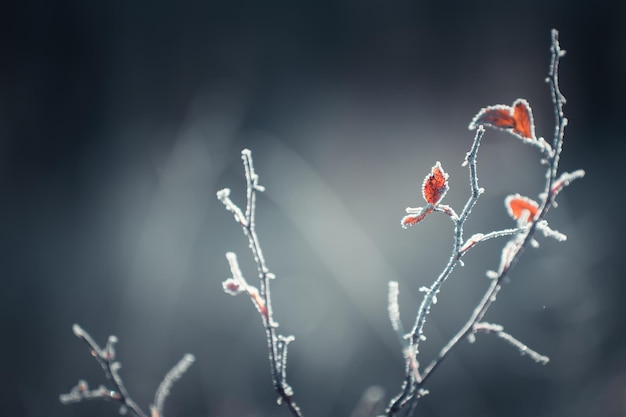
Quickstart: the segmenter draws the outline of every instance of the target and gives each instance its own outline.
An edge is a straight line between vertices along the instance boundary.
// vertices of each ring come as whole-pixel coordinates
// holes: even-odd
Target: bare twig
[[[114,345],[117,341],[116,336],[109,336],[106,346],[102,349],[85,330],[81,328],[78,324],[74,324],[72,328],[75,335],[86,343],[90,348],[90,352],[103,369],[106,378],[113,382],[114,388],[110,389],[101,385],[96,389],[90,390],[86,381],[80,379],[76,386],[71,389],[70,393],[60,395],[59,400],[64,404],[74,403],[86,400],[98,399],[116,402],[120,405],[120,414],[128,411],[136,417],[147,417],[147,415],[130,396],[119,373],[121,364],[115,360],[115,352]],[[165,377],[155,395],[155,401],[151,408],[151,417],[162,417],[163,404],[173,383],[181,377],[195,359],[193,355],[187,353],[181,360]]]
[[[154,401],[151,407],[151,413],[152,417],[159,416],[163,416],[163,408],[165,400],[169,395],[172,387],[175,382],[180,379],[195,360],[194,356],[190,354],[186,354],[166,375],[156,391]]]
[[[479,322],[474,327],[474,334],[481,332],[489,333],[493,332],[499,337],[508,342],[519,350],[522,355],[527,355],[536,362],[546,365],[549,361],[549,358],[536,352],[508,333],[504,331],[503,326],[485,322]]]
[[[244,149],[241,154],[243,160],[246,178],[246,203],[245,214],[230,198],[230,190],[226,188],[218,191],[217,196],[227,209],[232,212],[237,222],[241,225],[246,236],[256,264],[260,280],[260,291],[255,287],[247,283],[240,270],[235,253],[230,252],[226,254],[233,277],[226,280],[223,284],[225,292],[235,295],[241,292],[246,292],[261,315],[266,333],[269,355],[273,387],[278,394],[280,403],[284,402],[292,414],[297,417],[302,417],[302,412],[293,400],[293,390],[287,382],[286,376],[287,354],[287,346],[295,337],[278,335],[276,331],[278,324],[273,320],[273,316],[270,292],[270,280],[276,277],[270,271],[266,264],[255,228],[255,212],[256,192],[265,190],[258,182],[258,176],[254,170],[252,155],[249,150]]]
[[[405,336],[409,341],[409,347],[403,347],[403,351],[412,353],[408,356],[405,352],[405,370],[406,376],[400,393],[392,399],[387,411],[387,416],[392,416],[402,409],[416,396],[423,396],[421,385],[425,376],[419,376],[419,371],[412,368],[418,365],[417,358],[419,351],[419,342],[425,339],[423,328],[428,314],[432,305],[436,301],[436,297],[441,287],[459,263],[464,252],[460,252],[463,245],[463,226],[481,194],[485,191],[478,186],[476,159],[481,140],[485,130],[481,125],[477,130],[471,150],[467,154],[465,163],[469,164],[470,174],[471,195],[457,220],[453,218],[455,227],[454,234],[455,238],[451,256],[444,270],[430,287],[426,289],[424,298],[419,308],[415,324],[410,333]]]

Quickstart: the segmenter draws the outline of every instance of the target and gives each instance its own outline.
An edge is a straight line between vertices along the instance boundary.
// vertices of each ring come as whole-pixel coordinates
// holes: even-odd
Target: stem
[[[113,345],[118,339],[111,335],[104,350],[100,348],[87,331],[81,328],[78,324],[73,324],[73,331],[75,335],[89,346],[92,354],[97,361],[101,366],[105,374],[105,377],[113,382],[115,388],[115,392],[107,392],[105,396],[101,394],[105,393],[96,391],[97,395],[80,395],[74,399],[70,393],[68,400],[74,402],[83,399],[104,399],[114,401],[125,407],[133,414],[137,417],[148,417],[133,399],[130,396],[118,371],[120,367],[119,362],[114,362],[114,353]]]
[[[477,154],[485,130],[481,125],[477,130],[471,150],[467,155],[465,163],[469,163],[471,195],[459,217],[455,222],[454,234],[455,238],[452,253],[445,268],[428,290],[419,308],[415,324],[410,334],[410,344],[407,350],[405,371],[406,375],[401,391],[391,402],[386,412],[388,417],[393,416],[405,406],[407,402],[413,403],[415,398],[419,398],[424,379],[424,375],[418,379],[412,375],[419,375],[418,371],[411,369],[417,366],[417,359],[419,343],[423,336],[423,328],[428,314],[436,296],[442,286],[459,262],[462,255],[460,250],[463,243],[463,227],[465,222],[483,191],[478,185],[476,162]]]
[[[566,101],[559,88],[558,79],[558,67],[560,59],[565,53],[560,47],[558,39],[558,31],[552,29],[551,60],[548,79],[552,98],[555,117],[555,126],[552,151],[549,157],[549,165],[546,172],[546,181],[538,216],[529,226],[483,235],[478,241],[485,237],[491,238],[508,234],[511,230],[517,232],[507,246],[512,251],[503,263],[468,320],[441,350],[438,356],[426,367],[419,380],[414,380],[408,370],[401,394],[393,399],[386,413],[386,417],[392,417],[409,403],[406,416],[412,415],[424,386],[429,378],[454,348],[458,346],[459,342],[477,331],[477,327],[492,304],[501,288],[502,284],[521,257],[525,250],[532,242],[539,225],[544,219],[561,187],[554,187],[557,176],[559,161],[563,143],[564,131],[567,121],[563,113],[563,106]],[[481,137],[484,130],[479,126],[472,148],[467,157],[466,161],[469,165],[472,194],[455,225],[455,240],[451,258],[441,274],[429,289],[420,307],[414,328],[411,334],[411,341],[416,347],[422,336],[424,323],[434,297],[443,283],[451,273],[457,263],[468,248],[463,249],[463,225],[482,191],[478,186],[476,170],[476,155]],[[503,338],[519,347],[527,347],[507,333]],[[580,178],[585,172],[570,174],[571,179]],[[543,362],[547,362],[547,358],[533,351]]]
[[[546,174],[546,179],[541,208],[538,218],[529,227],[521,243],[517,248],[509,263],[499,273],[497,277],[493,280],[467,322],[463,326],[451,339],[441,351],[436,359],[431,362],[422,375],[422,382],[417,386],[422,386],[453,349],[464,339],[475,331],[475,327],[482,319],[489,308],[495,300],[503,282],[508,276],[510,272],[519,260],[525,250],[530,244],[536,232],[538,223],[543,220],[554,201],[554,193],[552,188],[557,175],[564,134],[564,129],[567,123],[562,110],[565,100],[559,89],[558,82],[558,66],[560,57],[564,56],[564,51],[560,49],[557,30],[552,29],[552,44],[551,48],[552,56],[548,80],[550,84],[555,116],[555,136],[553,142],[553,153]]]
[[[273,387],[279,396],[279,402],[284,402],[294,417],[302,417],[302,412],[293,400],[293,393],[286,381],[286,358],[278,356],[286,354],[286,346],[282,348],[280,355],[278,345],[287,343],[292,339],[279,337],[276,332],[277,323],[273,321],[273,315],[270,290],[270,281],[274,276],[267,266],[255,227],[255,214],[256,192],[265,190],[258,183],[258,175],[255,173],[251,153],[247,148],[241,152],[243,160],[247,183],[246,190],[246,205],[245,216],[229,197],[229,193],[226,189],[218,192],[218,198],[224,203],[225,207],[235,215],[235,219],[242,225],[243,231],[248,239],[250,248],[256,264],[261,284],[260,292],[265,306],[265,313],[261,312],[269,353],[270,367]]]

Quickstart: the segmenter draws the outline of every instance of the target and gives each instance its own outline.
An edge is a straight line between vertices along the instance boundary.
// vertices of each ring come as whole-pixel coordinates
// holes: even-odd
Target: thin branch
[[[481,233],[477,233],[466,239],[459,251],[463,256],[470,249],[477,245],[478,243],[495,238],[515,235],[527,229],[527,227],[519,227],[515,228],[505,229],[497,231],[493,231],[485,234]]]
[[[84,399],[101,399],[114,401],[120,404],[123,410],[128,410],[137,417],[148,417],[129,395],[119,372],[121,364],[115,360],[115,352],[112,347],[117,340],[116,336],[109,336],[106,349],[101,349],[89,334],[77,324],[74,324],[72,328],[75,335],[86,343],[90,347],[92,355],[100,365],[105,373],[105,377],[113,382],[115,389],[109,390],[102,386],[92,392],[88,390],[86,382],[82,381],[75,387],[72,390],[69,395],[60,395],[60,401],[65,404],[72,402],[78,402]]]
[[[505,332],[503,326],[485,322],[479,322],[474,327],[474,334],[475,334],[481,331],[486,333],[490,333],[492,332],[518,349],[522,355],[527,355],[536,362],[544,365],[548,363],[550,359],[546,356],[540,354],[527,346],[507,332]]]
[[[551,48],[552,56],[549,79],[556,119],[555,136],[553,143],[553,154],[549,162],[549,166],[546,173],[546,181],[541,203],[541,209],[536,221],[532,222],[527,231],[516,236],[512,242],[514,247],[512,252],[508,254],[508,259],[505,265],[501,265],[500,270],[491,282],[487,290],[468,321],[440,352],[438,356],[426,369],[423,374],[423,383],[441,363],[452,349],[457,346],[459,342],[471,334],[475,325],[480,322],[491,305],[495,300],[503,282],[520,258],[526,248],[531,244],[538,225],[545,217],[554,199],[554,194],[552,190],[558,170],[558,164],[562,145],[564,128],[567,122],[562,110],[565,99],[559,90],[558,81],[558,62],[565,52],[560,49],[558,41],[558,31],[552,30],[552,44]],[[583,173],[575,177],[582,177]]]
[[[549,152],[544,152],[549,158],[544,191],[541,195],[541,205],[537,216],[528,223],[523,223],[517,228],[483,234],[476,234],[463,242],[463,225],[482,190],[478,186],[476,171],[476,153],[484,129],[479,125],[472,148],[465,161],[470,167],[471,195],[455,225],[455,239],[451,258],[441,274],[427,292],[418,312],[415,325],[411,333],[411,342],[416,346],[423,337],[423,328],[426,317],[438,291],[464,253],[479,242],[500,236],[513,236],[502,251],[500,267],[497,272],[489,271],[488,274],[492,279],[489,286],[468,320],[441,350],[439,354],[423,371],[420,379],[412,377],[407,366],[406,376],[401,393],[392,399],[386,413],[388,417],[394,416],[408,404],[407,416],[411,415],[426,381],[460,341],[487,327],[479,324],[499,292],[504,281],[527,247],[535,245],[534,235],[539,229],[547,236],[563,240],[565,236],[548,228],[545,217],[550,207],[555,204],[555,198],[559,191],[573,180],[584,176],[584,171],[580,170],[570,174],[564,174],[557,180],[558,165],[563,141],[564,131],[567,121],[562,110],[565,100],[559,89],[558,80],[558,63],[565,52],[560,49],[557,30],[552,30],[551,62],[548,80],[550,84],[555,114],[555,135],[553,141],[553,149]],[[545,363],[548,359],[528,347],[500,328],[496,333],[500,337],[541,363]],[[495,331],[495,327],[490,327],[489,330]]]
[[[241,290],[247,292],[263,318],[263,325],[266,331],[266,338],[268,346],[272,381],[274,389],[279,395],[279,402],[286,404],[293,416],[302,417],[302,412],[293,400],[293,390],[286,381],[286,369],[287,347],[288,343],[294,340],[293,336],[286,336],[278,335],[276,331],[278,324],[273,320],[273,316],[270,289],[270,280],[275,278],[267,266],[255,228],[256,192],[265,190],[259,183],[259,178],[254,169],[253,160],[250,150],[245,149],[241,152],[246,178],[246,203],[245,214],[230,198],[230,189],[218,190],[217,197],[225,205],[226,209],[234,214],[235,219],[242,227],[244,234],[248,239],[250,248],[256,264],[261,283],[260,292],[254,287],[247,284],[239,268],[235,254],[230,251],[227,255],[233,278],[224,281],[223,285],[226,292],[230,294],[237,294]]]
[[[424,297],[418,311],[415,323],[410,333],[406,336],[410,342],[408,348],[402,348],[405,353],[405,379],[400,393],[392,399],[386,411],[386,415],[390,417],[405,407],[407,403],[417,396],[421,396],[424,376],[419,373],[417,357],[419,353],[419,342],[425,339],[423,328],[431,307],[436,301],[436,297],[441,287],[459,262],[462,255],[460,251],[463,245],[463,226],[481,194],[485,191],[478,186],[476,159],[481,140],[485,130],[481,125],[476,132],[471,150],[466,156],[464,165],[469,165],[471,194],[460,216],[456,216],[454,233],[455,238],[451,256],[445,268],[432,285],[426,289]]]
[[[169,395],[172,387],[175,382],[180,379],[183,375],[193,363],[195,361],[195,357],[190,354],[186,354],[165,376],[163,380],[157,389],[155,395],[154,403],[151,407],[151,417],[163,416],[163,408],[165,400]]]
[[[583,178],[585,174],[585,170],[580,169],[570,173],[568,172],[563,173],[554,183],[552,186],[551,191],[553,195],[554,199],[558,194],[564,187],[569,186],[572,181]]]
[[[121,366],[120,362],[115,361],[115,352],[114,345],[117,341],[116,336],[110,336],[104,349],[97,344],[88,332],[81,328],[78,324],[74,324],[72,328],[75,335],[89,346],[92,355],[103,369],[106,378],[113,382],[114,389],[110,389],[100,385],[96,390],[90,390],[86,381],[82,380],[67,394],[61,394],[59,398],[62,404],[74,403],[86,400],[98,399],[116,402],[120,405],[120,414],[129,411],[136,417],[147,417],[147,415],[130,396],[119,373]],[[186,354],[183,358],[165,377],[155,395],[155,406],[151,407],[152,411],[152,417],[162,417],[163,404],[173,383],[181,377],[194,360],[193,355]]]
[[[476,159],[481,140],[485,130],[481,126],[476,133],[471,151],[468,153],[466,161],[469,162],[470,170],[471,195],[456,223],[455,230],[455,240],[452,254],[448,263],[442,272],[426,293],[418,311],[416,321],[411,333],[411,341],[416,347],[416,353],[418,353],[419,340],[423,338],[423,329],[425,322],[427,316],[438,292],[445,281],[448,278],[460,259],[459,250],[462,246],[463,238],[463,228],[464,224],[476,203],[479,196],[485,191],[478,186],[476,163]]]
[[[560,154],[561,154],[564,135],[564,129],[568,122],[563,113],[563,107],[566,102],[566,99],[560,90],[559,83],[559,66],[560,60],[567,52],[561,49],[558,37],[558,31],[552,28],[551,35],[551,61],[548,78],[546,80],[550,85],[550,89],[552,98],[555,120],[555,126],[553,142],[553,150],[554,154],[551,163],[551,172],[550,176],[552,179],[556,178]]]
[[[459,341],[469,335],[474,325],[479,322],[496,298],[502,283],[532,240],[539,222],[544,219],[553,201],[553,195],[552,190],[558,170],[558,164],[562,146],[564,130],[567,120],[563,115],[562,109],[565,102],[565,99],[559,90],[558,81],[558,62],[565,52],[560,49],[558,41],[558,31],[552,30],[552,58],[550,68],[550,83],[556,122],[555,133],[553,144],[553,154],[546,175],[546,181],[544,195],[542,199],[542,208],[538,217],[537,221],[533,222],[525,235],[520,235],[517,239],[523,238],[515,250],[507,264],[502,267],[498,275],[492,282],[473,314],[471,319],[451,341],[442,351],[439,356],[429,367],[425,373],[425,380],[453,347],[457,345]]]

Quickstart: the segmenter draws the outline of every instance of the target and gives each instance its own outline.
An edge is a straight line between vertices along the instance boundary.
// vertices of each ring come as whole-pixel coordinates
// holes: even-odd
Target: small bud
[[[77,386],[77,387],[79,391],[84,393],[85,392],[89,390],[88,383],[84,380],[79,380]]]
[[[234,296],[242,292],[244,290],[243,289],[239,282],[232,278],[228,278],[228,279],[222,282],[223,289],[226,293]]]

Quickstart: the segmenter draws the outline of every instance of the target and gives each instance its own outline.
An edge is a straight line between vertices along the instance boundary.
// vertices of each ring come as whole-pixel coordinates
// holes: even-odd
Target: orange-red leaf
[[[422,188],[423,197],[426,201],[434,206],[434,205],[438,204],[445,195],[449,188],[447,178],[448,180],[448,174],[444,172],[439,161],[432,167],[431,172],[424,180]]]
[[[511,107],[504,105],[497,105],[481,109],[481,110],[475,117],[472,122],[472,125],[476,126],[481,124],[485,125],[489,125],[503,129],[510,129],[515,127],[515,120],[512,114]]]
[[[531,109],[527,101],[523,99],[518,99],[513,104],[513,117],[515,121],[515,125],[513,128],[513,132],[524,138],[531,139],[535,139],[534,128],[534,123]]]
[[[475,129],[480,125],[486,125],[505,130],[518,136],[524,139],[536,140],[534,129],[534,121],[531,108],[526,100],[522,99],[516,99],[512,106],[500,105],[490,106],[482,109],[474,118],[470,124],[469,129]]]
[[[538,203],[531,199],[520,195],[520,194],[506,196],[505,205],[510,216],[517,220],[525,220],[523,221],[535,220],[538,214]]]
[[[407,228],[407,226],[411,226],[416,224],[423,220],[425,217],[433,211],[433,206],[427,206],[419,213],[413,214],[409,214],[402,218],[401,223],[403,228]]]

